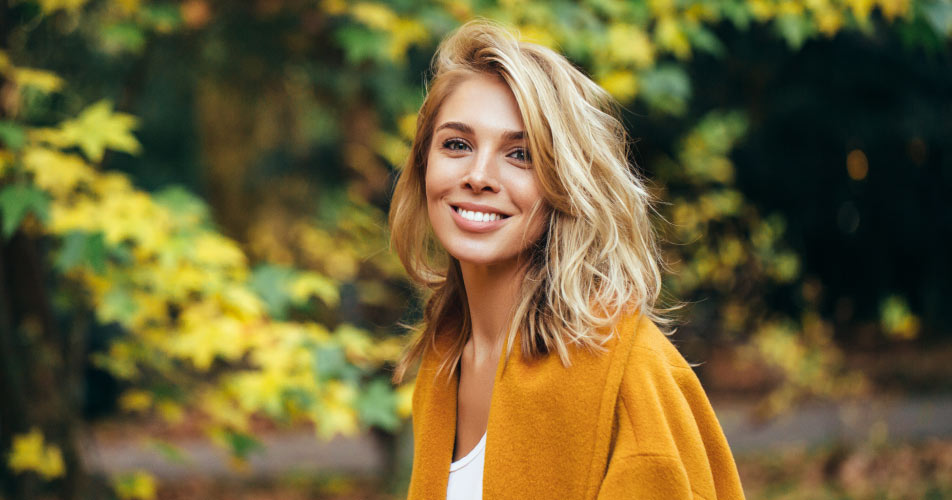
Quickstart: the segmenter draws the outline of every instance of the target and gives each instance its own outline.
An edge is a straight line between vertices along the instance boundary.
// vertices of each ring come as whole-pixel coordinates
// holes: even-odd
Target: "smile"
[[[498,213],[491,213],[475,211],[465,210],[458,207],[453,207],[454,210],[463,218],[470,221],[479,222],[490,222],[506,218],[508,216]]]

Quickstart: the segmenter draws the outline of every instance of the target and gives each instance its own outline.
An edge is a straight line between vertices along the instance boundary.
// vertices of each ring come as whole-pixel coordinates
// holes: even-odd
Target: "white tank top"
[[[485,432],[478,444],[466,455],[460,459],[451,463],[447,488],[447,500],[482,500],[482,489],[486,438],[487,434]]]

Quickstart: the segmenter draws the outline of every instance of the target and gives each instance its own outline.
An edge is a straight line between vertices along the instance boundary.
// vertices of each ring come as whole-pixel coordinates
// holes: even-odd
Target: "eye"
[[[462,140],[457,138],[445,140],[442,144],[443,149],[451,151],[468,151],[471,149],[467,143]]]
[[[508,157],[515,159],[520,162],[525,163],[529,163],[531,160],[528,151],[524,148],[518,148],[508,154]]]

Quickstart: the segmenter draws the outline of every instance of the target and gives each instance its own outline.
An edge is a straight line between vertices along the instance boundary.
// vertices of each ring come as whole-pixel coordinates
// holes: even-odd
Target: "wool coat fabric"
[[[744,498],[735,463],[719,423],[694,372],[664,334],[647,318],[633,315],[620,322],[606,352],[597,353],[579,349],[571,351],[571,365],[565,368],[556,354],[532,361],[524,361],[517,341],[508,362],[501,355],[492,390],[484,460],[483,498],[487,500],[505,499],[558,499],[731,500]],[[445,372],[435,377],[442,355],[453,340],[443,335],[424,351],[413,396],[414,458],[408,500],[445,500],[450,464],[455,443],[458,373],[448,380]]]

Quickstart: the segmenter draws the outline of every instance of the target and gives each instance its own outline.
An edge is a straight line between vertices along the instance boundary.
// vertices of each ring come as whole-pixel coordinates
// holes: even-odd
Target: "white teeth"
[[[477,212],[461,209],[457,209],[457,212],[464,218],[468,220],[479,222],[489,222],[497,220],[501,218],[500,214],[496,213],[489,213]]]

